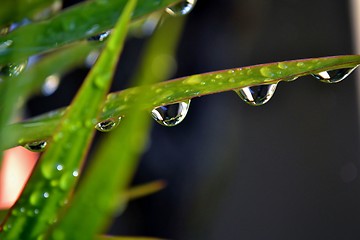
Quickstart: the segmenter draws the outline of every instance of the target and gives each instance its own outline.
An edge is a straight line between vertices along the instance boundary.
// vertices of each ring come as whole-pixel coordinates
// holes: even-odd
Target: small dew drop
[[[283,62],[279,62],[278,65],[279,68],[284,70],[285,69],[289,68],[288,67],[288,65],[287,64]]]
[[[79,172],[76,170],[75,171],[74,170],[72,174],[74,177],[78,177],[79,176]]]
[[[171,104],[165,106],[161,106],[154,109],[153,109],[151,113],[153,118],[160,124],[164,126],[168,126],[169,127],[178,125],[185,117],[188,111],[190,104],[190,100],[187,100],[187,101]]]
[[[295,65],[298,67],[304,67],[305,64],[303,62],[299,62]]]
[[[259,106],[264,104],[268,102],[271,98],[276,90],[277,84],[269,84],[267,85],[262,85],[242,88],[236,91],[235,91],[243,101],[244,101],[250,105],[255,106]]]
[[[265,77],[269,77],[270,78],[275,76],[274,72],[268,67],[262,67],[260,70],[261,75]]]
[[[63,169],[63,165],[59,164],[56,166],[56,168],[58,171],[62,171]]]
[[[194,7],[197,1],[198,0],[182,0],[181,2],[177,3],[166,8],[165,10],[169,15],[174,16],[180,16],[188,14]]]
[[[48,192],[44,192],[43,195],[44,198],[48,198],[49,197],[49,193]]]
[[[27,149],[34,152],[43,152],[45,150],[47,143],[46,141],[35,141],[37,142],[28,143],[25,145],[23,146]]]
[[[110,30],[103,32],[99,34],[88,38],[87,40],[90,41],[97,41],[101,42],[105,40],[110,36],[111,32]]]
[[[45,192],[36,191],[34,192],[30,195],[29,200],[30,204],[34,206],[41,206],[43,203],[44,198],[48,198],[49,197],[49,193]]]
[[[337,83],[343,80],[353,72],[357,67],[357,66],[353,68],[346,68],[328,71],[325,71],[314,74],[311,75],[315,77],[315,78],[323,82],[328,83]]]
[[[114,118],[110,118],[96,124],[95,128],[100,131],[103,132],[108,132],[112,130],[119,125],[120,121],[121,121],[121,117],[117,118],[119,119]]]

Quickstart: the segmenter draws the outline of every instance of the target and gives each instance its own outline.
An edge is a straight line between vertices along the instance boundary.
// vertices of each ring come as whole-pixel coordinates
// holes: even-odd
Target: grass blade
[[[7,41],[11,44],[7,47],[0,47],[0,63],[7,63],[10,56],[16,53],[18,57],[24,58],[76,41],[89,37],[113,28],[114,25],[128,0],[113,0],[105,1],[99,0],[97,1],[87,1],[76,5],[63,11],[56,16],[46,21],[33,23],[19,28],[5,36],[0,36],[0,44]],[[134,19],[144,16],[152,12],[165,8],[178,0],[139,0],[138,5],[132,17]],[[37,34],[32,33],[37,32]]]
[[[244,87],[265,84],[269,84],[287,80],[320,72],[343,68],[351,68],[360,64],[360,55],[347,55],[345,56],[325,57],[272,63],[232,69],[215,72],[200,74],[146,86],[127,89],[123,91],[109,94],[100,119],[124,115],[138,103],[140,95],[144,100],[139,104],[138,108],[150,111],[155,107],[206,95],[211,94],[238,89]],[[19,130],[23,131],[21,138],[13,142],[8,142],[9,146],[14,146],[30,140],[34,140],[33,133],[39,139],[48,137],[49,133],[53,132],[58,123],[61,113],[55,111],[49,116],[44,115],[43,117],[34,121],[20,123],[11,126],[11,130]],[[286,69],[280,69],[279,66],[286,66]],[[265,77],[261,72],[261,68],[265,74]]]
[[[107,45],[94,68],[90,72],[79,92],[75,98],[71,106],[65,114],[47,149],[41,158],[39,163],[24,190],[22,195],[13,208],[0,233],[0,237],[6,239],[34,239],[40,237],[49,228],[49,224],[54,224],[57,220],[60,208],[64,206],[76,182],[82,162],[94,133],[94,123],[101,109],[101,105],[111,84],[112,76],[117,62],[118,56],[122,49],[125,39],[130,18],[134,4],[134,0],[130,6],[126,8],[115,29]]]
[[[130,196],[127,190],[129,182],[137,166],[139,157],[142,152],[147,140],[148,131],[150,126],[150,118],[148,114],[135,106],[130,114],[123,119],[120,126],[108,135],[107,137],[98,148],[88,170],[85,174],[83,180],[79,185],[78,192],[75,194],[74,199],[67,213],[54,231],[53,236],[61,236],[62,239],[74,238],[75,239],[90,239],[93,235],[103,231],[109,223],[115,209],[122,208]],[[172,27],[178,36],[183,22],[172,18],[172,22],[164,23],[165,27],[161,28],[154,36],[156,40],[159,33],[162,41],[166,38],[168,41],[168,27]],[[174,43],[168,45],[163,52],[152,51],[152,48],[165,47],[160,45],[150,43],[148,53],[152,56],[146,59],[155,59],[160,54],[166,53],[173,56],[173,54],[177,39],[173,38]],[[150,77],[141,79],[138,84],[145,84],[161,80],[167,77],[165,73],[158,75],[150,73]],[[134,198],[138,194],[145,193],[143,188],[139,190],[141,191],[132,193]],[[148,69],[150,65],[141,65]],[[176,21],[176,30],[173,28]],[[162,69],[166,73],[167,69]],[[72,230],[76,228],[76,233]],[[155,190],[159,186],[155,186]]]

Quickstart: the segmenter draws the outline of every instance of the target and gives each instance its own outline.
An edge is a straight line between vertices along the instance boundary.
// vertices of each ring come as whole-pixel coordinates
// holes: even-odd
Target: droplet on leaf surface
[[[357,67],[358,66],[351,68],[345,68],[328,71],[325,71],[314,74],[311,75],[315,77],[315,78],[323,82],[328,83],[337,83],[343,80],[348,76],[350,75],[352,71],[354,71]]]
[[[106,31],[94,36],[88,38],[88,41],[97,41],[101,42],[107,39],[110,35],[111,31],[109,30],[110,31]]]
[[[165,11],[169,14],[173,16],[180,16],[188,14],[194,7],[195,3],[196,5],[197,0],[182,0],[181,2],[177,3],[166,8]]]
[[[103,132],[108,132],[112,130],[119,125],[120,121],[121,121],[121,117],[117,119],[113,118],[110,118],[96,124],[95,128],[100,131]]]
[[[46,141],[35,141],[37,142],[28,143],[25,145],[23,146],[27,149],[34,152],[41,152],[45,150],[47,143]]]
[[[271,98],[276,90],[277,84],[270,84],[266,85],[262,85],[249,87],[242,88],[238,90],[234,91],[238,94],[240,98],[250,105],[255,106],[259,106],[264,104],[268,102]]]
[[[154,109],[153,109],[151,113],[153,118],[160,124],[164,126],[175,126],[179,124],[185,117],[188,111],[190,104],[190,100],[187,100],[187,101],[171,104],[165,106],[161,106]]]

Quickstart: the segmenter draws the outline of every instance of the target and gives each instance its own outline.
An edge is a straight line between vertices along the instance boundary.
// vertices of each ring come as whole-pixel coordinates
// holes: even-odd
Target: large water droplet
[[[276,90],[277,84],[270,84],[266,85],[262,85],[250,87],[246,87],[238,90],[236,92],[240,97],[243,100],[250,105],[255,106],[259,106],[264,104],[268,102],[271,98]]]
[[[328,83],[337,83],[343,80],[348,76],[352,73],[351,72],[355,70],[358,66],[351,68],[346,68],[333,70],[329,71],[325,71],[314,74],[311,75],[315,77],[315,78],[323,82]]]
[[[35,141],[37,142],[28,143],[25,145],[23,146],[27,149],[34,152],[41,152],[45,150],[47,143],[46,141]]]
[[[100,131],[103,132],[108,132],[112,130],[119,125],[120,121],[121,121],[121,117],[117,118],[119,119],[114,118],[110,118],[96,124],[95,128]]]
[[[185,117],[188,111],[190,104],[190,100],[186,100],[188,101],[176,103],[164,106],[161,106],[156,108],[152,110],[152,117],[159,123],[164,126],[175,126],[179,124]]]
[[[94,36],[88,38],[87,40],[90,41],[101,41],[99,42],[106,40],[110,35],[111,31],[109,30],[110,31],[106,31]]]
[[[196,5],[197,0],[182,0],[181,2],[177,3],[166,8],[165,11],[169,14],[173,16],[179,16],[188,14],[194,7],[195,3]]]

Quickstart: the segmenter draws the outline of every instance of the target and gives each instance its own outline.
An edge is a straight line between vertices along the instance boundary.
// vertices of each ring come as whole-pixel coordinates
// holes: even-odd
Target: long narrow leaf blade
[[[94,123],[101,109],[101,105],[111,84],[112,76],[117,62],[118,56],[122,49],[126,36],[132,10],[134,6],[134,0],[132,4],[125,8],[124,13],[120,19],[116,28],[101,56],[93,69],[92,69],[71,106],[65,114],[58,129],[50,142],[49,147],[40,160],[23,193],[11,212],[0,234],[0,238],[11,239],[34,239],[42,236],[50,226],[57,221],[60,208],[66,205],[70,194],[77,180],[80,170],[81,165],[94,133]]]
[[[314,73],[344,68],[353,68],[360,64],[360,55],[348,55],[346,56],[341,56],[318,58],[279,62],[225,70],[221,71],[195,75],[151,85],[146,87],[140,87],[127,89],[123,91],[109,94],[102,113],[101,119],[105,119],[111,117],[125,115],[127,111],[133,108],[138,101],[137,100],[141,95],[144,99],[139,107],[143,109],[151,110],[155,107],[206,95],[221,92],[228,91],[250,86],[275,83],[282,81],[291,80]],[[8,143],[8,146],[14,146],[25,142],[34,140],[33,134],[39,139],[48,137],[57,125],[62,111],[60,111],[33,121],[16,124],[11,126],[14,131],[18,129],[23,131],[21,138],[16,141]]]
[[[62,12],[49,20],[30,24],[17,29],[5,36],[0,36],[0,57],[0,63],[7,63],[11,55],[15,52],[20,57],[26,57],[55,48],[76,41],[92,36],[112,28],[124,8],[127,0],[111,0],[107,1],[99,0],[97,1],[86,1]],[[139,3],[132,17],[134,19],[164,8],[179,0],[139,0]],[[10,43],[8,47],[1,47],[4,42]],[[32,33],[37,32],[37,34]]]

